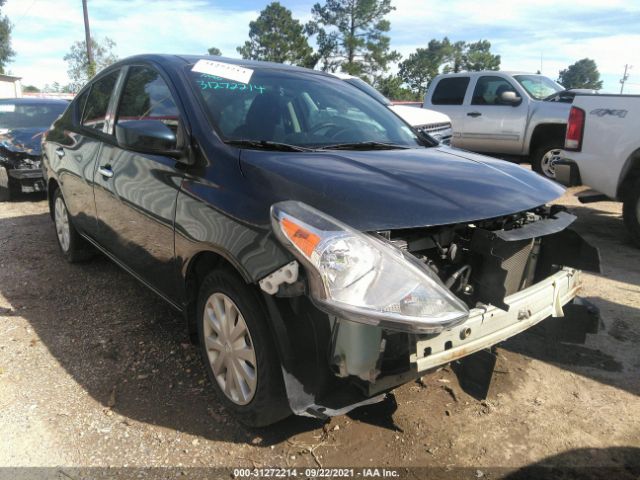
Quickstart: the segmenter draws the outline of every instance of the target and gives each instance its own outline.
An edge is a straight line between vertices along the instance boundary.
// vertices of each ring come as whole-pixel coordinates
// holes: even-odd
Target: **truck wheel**
[[[536,172],[550,179],[555,179],[555,162],[561,158],[562,152],[562,142],[556,141],[554,142],[550,142],[539,147],[533,153],[531,160],[532,169]]]
[[[92,257],[94,252],[89,244],[82,238],[73,225],[69,217],[67,209],[60,189],[57,189],[54,194],[53,201],[53,215],[58,243],[62,253],[68,262],[74,263],[86,260]]]
[[[251,427],[261,427],[278,422],[291,414],[286,396],[278,355],[268,327],[266,315],[258,293],[234,273],[220,268],[209,273],[201,285],[198,300],[198,332],[201,354],[219,401],[244,424]]]
[[[623,216],[625,225],[629,232],[634,243],[640,248],[640,178],[636,178],[632,183],[630,188],[627,189],[625,197],[623,199]]]
[[[12,195],[10,181],[6,168],[0,166],[0,202],[7,202],[11,200]]]

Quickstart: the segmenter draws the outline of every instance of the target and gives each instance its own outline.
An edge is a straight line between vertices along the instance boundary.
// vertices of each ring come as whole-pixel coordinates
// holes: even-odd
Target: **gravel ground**
[[[190,345],[179,316],[151,293],[103,257],[81,265],[68,265],[59,253],[46,202],[35,196],[0,205],[0,466],[134,467],[167,466],[425,466],[517,469],[532,464],[615,466],[640,466],[640,251],[631,246],[620,217],[620,205],[609,201],[580,206],[570,190],[560,201],[578,215],[577,229],[602,252],[603,275],[586,275],[583,295],[600,307],[605,327],[581,346],[548,342],[528,331],[500,346],[498,366],[488,400],[477,401],[462,391],[452,371],[445,369],[397,389],[390,400],[323,423],[303,418],[291,418],[267,429],[248,430],[221,409],[213,397],[195,348]]]

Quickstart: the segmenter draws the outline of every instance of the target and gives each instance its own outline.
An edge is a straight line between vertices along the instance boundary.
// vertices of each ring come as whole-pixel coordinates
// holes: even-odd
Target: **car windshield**
[[[240,83],[207,74],[190,71],[191,78],[218,132],[225,142],[239,144],[243,141],[248,148],[274,148],[278,143],[290,150],[294,147],[301,148],[330,148],[335,145],[345,149],[352,144],[359,149],[410,147],[423,146],[424,142],[415,134],[411,128],[383,105],[366,94],[341,80],[326,76],[305,72],[260,68],[254,70],[248,83]]]
[[[14,103],[5,102],[0,104],[0,129],[39,128],[48,128],[56,119],[60,115],[64,112],[66,105],[54,103],[34,103],[24,104],[16,102]]]
[[[531,97],[538,100],[542,100],[556,93],[565,90],[562,86],[547,77],[540,75],[515,75],[514,78],[518,81]]]
[[[357,78],[349,78],[344,81],[350,84],[361,90],[384,105],[392,105],[391,101],[383,95],[377,90],[369,84],[361,79]]]

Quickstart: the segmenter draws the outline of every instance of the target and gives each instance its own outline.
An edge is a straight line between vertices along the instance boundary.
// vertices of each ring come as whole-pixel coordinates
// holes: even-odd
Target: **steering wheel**
[[[309,129],[308,133],[314,135],[319,131],[325,129],[339,129],[336,131],[339,131],[344,128],[335,123],[328,122],[326,123],[321,123],[314,126]]]

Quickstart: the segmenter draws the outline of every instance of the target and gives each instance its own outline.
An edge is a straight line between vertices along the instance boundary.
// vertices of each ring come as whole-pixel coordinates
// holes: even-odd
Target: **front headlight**
[[[435,333],[464,321],[468,315],[468,307],[445,287],[434,272],[415,258],[373,235],[362,233],[303,203],[294,201],[275,203],[271,209],[273,229],[279,239],[307,268],[312,299],[323,310],[354,321],[414,332]]]

